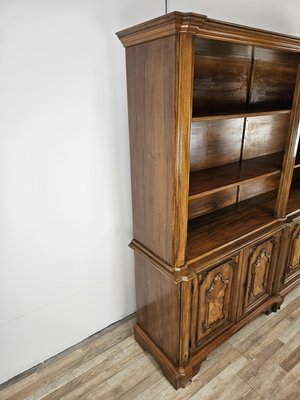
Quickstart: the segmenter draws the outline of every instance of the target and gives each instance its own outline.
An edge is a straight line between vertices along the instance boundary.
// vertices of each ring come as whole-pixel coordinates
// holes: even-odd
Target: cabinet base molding
[[[288,285],[284,286],[283,287],[280,291],[280,295],[283,297],[284,297],[289,293],[295,288],[300,285],[300,275],[298,278],[290,282]]]
[[[176,390],[186,385],[188,381],[191,381],[193,376],[197,374],[199,370],[200,364],[193,368],[190,363],[184,367],[176,367],[163,353],[149,337],[137,323],[134,328],[134,336],[136,340],[143,349],[148,352],[153,356],[160,366],[164,374]]]
[[[276,312],[280,307],[285,299],[281,296],[277,296],[269,299],[247,316],[237,323],[233,325],[217,337],[213,339],[210,343],[206,343],[204,347],[194,351],[190,356],[187,365],[183,366],[175,366],[148,336],[142,328],[137,323],[134,327],[134,335],[135,339],[143,349],[152,355],[158,363],[163,373],[176,390],[180,388],[184,388],[189,381],[191,381],[194,376],[198,374],[202,362],[206,360],[207,356],[235,333],[251,321],[258,317],[260,314]]]

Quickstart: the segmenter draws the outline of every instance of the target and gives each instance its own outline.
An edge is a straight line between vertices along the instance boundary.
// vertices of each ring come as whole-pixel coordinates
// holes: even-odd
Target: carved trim
[[[266,249],[263,248],[260,252],[255,261],[252,265],[251,270],[252,268],[251,274],[252,276],[251,281],[251,285],[249,290],[248,299],[255,297],[265,291],[266,277],[267,268],[270,262],[271,256]],[[267,262],[263,263],[264,259]]]
[[[229,279],[225,278],[220,272],[214,278],[209,289],[207,289],[205,297],[206,299],[205,304],[206,302],[206,315],[205,322],[203,328],[204,332],[213,325],[221,321],[225,318],[225,300],[228,288]]]
[[[288,272],[288,274],[292,273],[299,267],[300,261],[300,252],[299,250],[299,254],[296,253],[297,247],[297,242],[300,238],[300,229],[297,234],[293,239],[291,245],[291,251],[289,259]],[[297,255],[298,255],[298,263],[294,264],[293,262],[296,254]]]
[[[134,45],[178,33],[184,33],[188,32],[196,35],[196,36],[232,42],[237,42],[252,45],[259,45],[270,48],[274,48],[299,52],[300,50],[300,43],[299,38],[269,31],[238,25],[217,20],[211,19],[204,15],[193,13],[172,12],[168,14],[118,32],[117,35],[125,47]]]

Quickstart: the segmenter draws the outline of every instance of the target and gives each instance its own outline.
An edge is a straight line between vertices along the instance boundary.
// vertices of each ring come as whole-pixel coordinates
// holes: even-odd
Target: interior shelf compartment
[[[193,103],[193,117],[221,114],[250,112],[265,111],[277,109],[290,109],[292,105],[296,77],[299,60],[299,55],[297,54],[259,47],[199,38],[195,42],[195,57]]]
[[[294,168],[299,168],[300,166],[300,153],[299,150],[296,156],[296,160],[295,163]]]
[[[189,221],[187,244],[187,256],[188,260],[194,259],[203,254],[207,253],[230,243],[237,239],[247,235],[276,222],[274,218],[274,211],[277,194],[277,189],[270,192],[254,197],[234,205],[213,212],[199,217]],[[298,202],[300,199],[300,189],[298,190]],[[293,202],[295,201],[293,196]]]
[[[257,179],[263,177],[279,174],[281,170],[283,158],[283,152],[282,152],[254,158],[240,162],[228,164],[224,166],[216,167],[192,172],[190,176],[190,182],[189,199],[195,199],[205,195],[219,191],[225,188],[233,187],[243,183],[252,181]]]
[[[192,122],[212,121],[213,120],[233,119],[238,118],[246,118],[253,117],[268,116],[286,114],[290,114],[291,110],[292,109],[281,109],[277,110],[271,109],[273,110],[263,111],[257,111],[234,113],[219,114],[209,115],[199,116],[195,116],[192,118]]]
[[[290,113],[276,113],[252,116],[248,118],[233,118],[199,121],[192,123],[190,145],[190,162],[191,172],[239,162],[241,159],[246,160],[281,152],[285,151],[287,133],[290,119]]]
[[[287,208],[286,212],[287,216],[291,215],[300,211],[300,179],[293,181],[290,191],[289,196],[287,207]]]

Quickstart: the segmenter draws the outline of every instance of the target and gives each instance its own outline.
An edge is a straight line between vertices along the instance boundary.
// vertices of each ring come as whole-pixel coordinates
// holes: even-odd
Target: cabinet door
[[[244,284],[245,290],[243,312],[243,314],[248,312],[260,304],[272,293],[272,289],[276,266],[278,253],[278,234],[274,235],[274,236],[256,244],[244,250],[245,258],[244,270],[245,276]]]
[[[196,338],[196,347],[204,344],[207,339],[225,329],[235,321],[236,309],[236,300],[235,298],[237,291],[235,287],[237,279],[238,267],[237,259],[235,258],[227,261],[207,271],[201,273],[198,278],[198,312]]]
[[[287,262],[283,279],[283,284],[288,284],[292,280],[297,277],[300,273],[300,223],[296,224],[293,224],[290,229],[289,248]]]

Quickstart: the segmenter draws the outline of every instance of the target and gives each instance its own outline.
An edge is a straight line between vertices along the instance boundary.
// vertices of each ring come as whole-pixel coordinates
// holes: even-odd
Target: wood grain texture
[[[256,61],[254,65],[253,78],[253,85],[250,98],[250,110],[253,109],[257,110],[260,109],[264,110],[273,108],[275,103],[277,108],[291,108],[292,104],[297,70],[297,65],[272,63],[268,62]]]
[[[268,116],[286,114],[290,114],[291,110],[289,109],[273,110],[271,109],[267,111],[257,111],[249,112],[249,111],[237,113],[231,113],[233,112],[225,113],[221,113],[203,116],[192,117],[192,121],[195,122],[200,122],[218,120],[228,119],[239,118],[248,118],[253,117]]]
[[[300,197],[300,180],[295,180],[292,185],[290,190],[287,204],[286,209],[286,215],[289,216],[299,213]]]
[[[195,259],[201,255],[208,253],[220,247],[222,247],[250,234],[258,231],[264,227],[277,223],[273,216],[274,205],[276,200],[276,193],[270,192],[242,202],[236,205],[230,206],[206,215],[201,216],[190,221],[189,225],[188,238],[187,256],[189,260]]]
[[[238,184],[254,181],[260,178],[269,176],[276,175],[281,171],[283,158],[283,152],[255,158],[236,163],[232,163],[224,166],[218,167],[192,172],[190,178],[190,182],[189,197],[192,198],[201,197],[201,195],[211,193],[221,189],[240,185]]]
[[[282,34],[226,22],[208,18],[207,16],[193,13],[183,13],[176,11],[151,20],[116,33],[125,47],[136,45],[162,37],[183,32],[189,32],[202,39],[204,38],[223,41],[233,43],[237,43],[249,45],[260,45],[265,48],[281,50],[285,50],[293,52],[300,52],[299,38]]]
[[[183,34],[176,38],[176,68],[177,72],[176,77],[176,125],[174,141],[174,147],[173,166],[174,176],[173,180],[174,186],[173,209],[174,211],[172,228],[173,230],[173,263],[175,267],[180,268],[185,264],[186,252],[188,209],[189,176],[190,172],[190,130],[192,114],[192,94],[194,59],[193,37],[189,34]]]
[[[278,271],[279,277],[279,289],[281,290],[292,285],[290,284],[300,279],[300,226],[299,219],[296,219],[289,224],[285,229],[284,242],[284,248],[280,260],[280,270]]]
[[[247,89],[251,66],[251,60],[243,59],[236,60],[229,58],[222,58],[202,56],[196,55],[195,59],[193,111],[193,116],[210,115],[228,112],[234,113],[246,111]]]
[[[204,214],[235,204],[237,200],[237,187],[230,187],[222,190],[219,190],[215,192],[210,192],[199,197],[195,196],[189,199],[189,219],[191,219]]]
[[[283,152],[285,149],[289,123],[289,114],[282,114],[280,115],[276,115],[247,118],[246,124],[243,154],[243,159],[248,159],[262,156],[274,153]]]
[[[222,165],[237,162],[240,160],[240,155],[242,143],[243,129],[244,119],[231,119],[203,122],[192,123],[191,133],[190,154],[191,171],[199,170]]]
[[[214,268],[199,275],[199,292],[198,309],[196,345],[198,347],[204,344],[207,337],[215,335],[234,323],[235,321],[235,313],[231,306],[234,302],[233,296],[238,295],[234,291],[235,275],[237,272],[237,259],[231,259],[233,260],[228,260],[220,265],[214,266]]]
[[[179,341],[180,311],[180,285],[174,283],[171,279],[166,277],[152,266],[151,263],[138,254],[135,254],[135,268],[136,290],[137,318],[137,323],[150,338],[155,342],[160,344],[160,348],[167,357],[177,366],[179,365],[179,350],[178,345]]]
[[[283,164],[283,171],[281,175],[281,179],[276,203],[275,214],[277,218],[283,218],[286,214],[287,205],[288,201],[289,193],[292,180],[296,156],[298,147],[299,139],[299,132],[300,110],[300,66],[298,66],[293,103],[293,108],[291,114],[288,132],[284,159]]]
[[[273,237],[261,243],[256,244],[247,250],[248,250],[247,258],[246,279],[245,283],[246,287],[244,302],[244,313],[248,311],[248,307],[259,304],[263,301],[262,297],[266,294],[272,294],[272,265],[276,265],[277,259],[276,260],[277,253],[275,253],[275,241]]]
[[[241,184],[239,187],[239,201],[243,201],[270,191],[273,191],[279,187],[280,177],[280,173],[278,172],[272,175],[260,178],[255,180],[255,182],[245,183]]]
[[[174,36],[137,46],[131,47],[126,50],[129,123],[131,159],[133,217],[133,237],[169,264],[173,264],[173,197],[175,196],[173,178],[173,154],[175,150],[174,136],[175,132],[175,109],[176,63],[175,59],[176,41]]]

